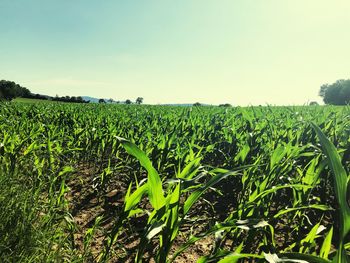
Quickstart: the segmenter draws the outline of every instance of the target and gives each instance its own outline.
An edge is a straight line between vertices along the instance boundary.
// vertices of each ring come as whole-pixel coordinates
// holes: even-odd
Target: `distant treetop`
[[[308,104],[311,106],[315,106],[319,105],[318,102],[314,101],[312,101]]]
[[[142,97],[138,97],[136,100],[136,104],[142,104],[143,102],[143,98]]]
[[[82,97],[80,96],[75,97],[75,96],[69,97],[71,96],[66,96],[60,97],[56,95],[56,97],[47,96],[47,95],[38,94],[30,93],[32,92],[28,89],[19,85],[12,81],[4,80],[0,80],[0,100],[11,100],[17,98],[17,97],[28,98],[44,100],[48,100],[64,102],[83,103],[87,103],[87,101],[84,101]]]
[[[322,97],[325,104],[340,105],[345,105],[350,103],[350,79],[345,80],[341,79],[330,85],[329,84],[325,84],[320,87],[319,95]]]
[[[219,107],[232,107],[232,105],[228,103],[224,103],[226,104],[220,104]]]
[[[0,80],[0,99],[11,100],[17,97],[23,97],[27,98],[31,96],[31,94],[30,90],[24,87],[22,87],[18,84],[12,81],[2,80]]]

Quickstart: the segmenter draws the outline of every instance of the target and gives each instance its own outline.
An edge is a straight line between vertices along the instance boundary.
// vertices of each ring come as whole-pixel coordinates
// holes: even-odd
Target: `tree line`
[[[0,100],[11,100],[18,97],[27,98],[31,98],[45,100],[49,100],[63,102],[83,103],[87,103],[90,101],[86,101],[80,96],[66,96],[58,97],[60,96],[53,97],[39,94],[35,94],[31,92],[28,88],[20,86],[20,85],[12,81],[4,80],[0,80]],[[346,80],[342,79],[338,80],[332,84],[325,84],[320,87],[319,95],[322,97],[325,104],[338,105],[345,105],[350,104],[350,79]],[[143,104],[143,97],[138,97],[135,102],[137,104]],[[127,104],[133,104],[129,99],[124,102]],[[226,104],[222,104],[219,106],[227,107],[232,105]],[[200,102],[193,105],[196,106],[201,106]],[[100,99],[100,103],[106,102],[102,99]]]
[[[82,103],[89,103],[89,101],[85,101],[81,96],[75,96],[69,97],[71,96],[66,96],[62,97],[56,96],[57,97],[52,97],[51,100],[54,101],[65,102]]]
[[[59,96],[57,95],[54,97],[46,95],[32,93],[29,89],[22,86],[12,81],[4,80],[0,80],[0,100],[6,100],[10,101],[18,97],[45,100],[55,101],[60,102],[83,103],[89,103],[89,100],[84,100],[82,96]],[[106,101],[103,99],[99,99],[98,103],[107,103],[105,102],[114,103],[121,103],[119,102],[115,102],[112,98]],[[143,104],[143,98],[138,96],[134,103],[138,104]],[[127,99],[124,103],[127,104],[133,104],[132,100]]]
[[[9,100],[9,101],[18,97],[36,99],[47,100],[64,102],[83,103],[88,103],[88,101],[82,100],[84,99],[80,96],[75,96],[69,97],[71,96],[66,96],[58,97],[60,96],[53,97],[45,95],[32,93],[28,88],[23,87],[20,85],[12,81],[4,80],[0,80],[0,100]]]
[[[350,79],[345,80],[341,79],[342,80],[338,80],[332,84],[325,84],[320,87],[319,95],[322,97],[325,104],[338,105],[345,105],[350,104]]]
[[[18,84],[12,81],[2,80],[0,80],[0,97],[1,99],[10,100],[17,97],[30,97],[32,94],[28,88],[22,87]]]
[[[142,97],[138,97],[135,101],[136,104],[141,104],[143,103],[143,99]],[[118,101],[114,101],[113,99],[109,99],[108,101],[107,99],[107,102],[111,103],[115,103],[118,104],[122,102]],[[128,99],[123,103],[128,104],[133,104],[133,102],[129,99]],[[105,99],[99,99],[99,101],[97,102],[102,103],[106,103],[106,101]]]

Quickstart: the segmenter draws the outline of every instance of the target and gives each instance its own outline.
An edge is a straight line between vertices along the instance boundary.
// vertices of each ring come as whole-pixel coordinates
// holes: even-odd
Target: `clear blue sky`
[[[51,95],[85,95],[123,100],[128,99],[134,100],[139,96],[144,97],[144,103],[174,103],[199,102],[216,104],[229,102],[235,105],[260,104],[292,105],[305,103],[309,100],[319,100],[318,91],[321,84],[330,83],[342,78],[350,78],[350,1],[346,0],[187,0],[102,0],[0,0],[0,78],[14,81],[29,88],[33,92]]]

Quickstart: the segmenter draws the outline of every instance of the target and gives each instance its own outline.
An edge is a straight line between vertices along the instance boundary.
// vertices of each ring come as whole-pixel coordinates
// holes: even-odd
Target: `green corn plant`
[[[111,234],[104,253],[101,258],[103,261],[107,260],[111,247],[116,240],[119,232],[121,230],[124,220],[141,211],[137,207],[139,202],[141,201],[142,195],[147,193],[151,204],[154,210],[149,214],[146,230],[142,236],[134,262],[142,262],[143,253],[150,242],[154,237],[159,236],[159,249],[157,253],[154,257],[157,262],[166,262],[173,243],[179,232],[180,227],[184,221],[191,208],[203,194],[208,189],[229,176],[237,174],[237,171],[232,172],[225,170],[216,169],[212,172],[213,176],[205,183],[197,186],[196,179],[198,178],[193,178],[200,169],[199,163],[200,159],[196,159],[190,162],[177,176],[177,178],[168,180],[167,182],[174,185],[170,187],[166,193],[164,193],[162,183],[158,173],[153,167],[151,162],[148,158],[136,145],[125,139],[118,138],[129,154],[137,158],[141,164],[148,172],[147,183],[138,186],[136,190],[131,194],[131,183],[125,197],[124,212],[120,217]],[[180,202],[180,197],[189,190],[186,189],[195,186],[195,190],[189,194],[189,195],[183,203]],[[202,177],[205,175],[201,174],[197,177]]]
[[[337,200],[340,207],[340,220],[339,239],[340,237],[337,253],[332,262],[342,263],[346,263],[350,260],[346,254],[346,251],[344,247],[344,243],[346,238],[350,232],[350,208],[348,203],[349,197],[348,189],[349,183],[349,177],[341,163],[341,159],[338,153],[336,148],[327,138],[321,130],[316,124],[313,123],[311,124],[317,135],[321,143],[323,151],[327,157],[328,163],[333,175],[334,181],[334,188]]]
[[[192,245],[204,238],[211,235],[219,236],[223,236],[223,233],[228,233],[235,230],[252,231],[256,231],[268,227],[272,236],[273,236],[274,230],[270,224],[264,220],[258,219],[252,219],[240,220],[229,218],[221,223],[217,223],[207,231],[197,236],[191,236],[189,240],[178,249],[174,254],[170,262],[174,262],[177,257]],[[242,259],[246,259],[263,258],[263,255],[254,254],[250,253],[241,253],[244,243],[242,242],[235,250],[234,252],[228,251],[224,249],[219,249],[215,250],[208,256],[204,256],[200,258],[197,262],[220,262],[223,260],[222,262],[236,262],[235,260]],[[273,238],[272,241],[274,243]]]
[[[84,236],[83,247],[83,253],[82,258],[84,258],[88,257],[91,252],[89,249],[90,245],[93,240],[96,230],[100,227],[101,221],[104,219],[100,216],[96,218],[94,223],[93,226],[87,229]]]
[[[91,197],[102,196],[113,187],[126,186],[124,205],[111,210],[120,200],[105,210],[97,197],[96,211],[101,211],[104,219],[100,227],[106,238],[105,251],[113,261],[123,245],[119,242],[124,236],[118,235],[132,232],[140,237],[138,248],[125,257],[137,256],[138,261],[144,260],[143,253],[159,262],[177,261],[179,253],[187,253],[182,249],[201,245],[202,239],[213,239],[213,248],[198,256],[204,262],[266,261],[285,262],[328,262],[331,258],[336,262],[346,262],[346,251],[350,249],[347,224],[349,220],[346,203],[339,205],[339,224],[343,229],[328,225],[328,219],[338,213],[328,205],[333,199],[327,197],[334,187],[329,183],[335,181],[336,202],[348,198],[344,193],[348,182],[338,165],[330,165],[334,158],[324,158],[317,145],[320,141],[326,155],[333,150],[316,137],[308,122],[314,121],[334,145],[338,145],[345,169],[350,163],[349,107],[235,107],[229,108],[209,107],[195,108],[160,106],[137,107],[121,105],[80,105],[57,103],[0,103],[0,180],[2,184],[0,195],[0,262],[24,261],[28,262],[59,261],[85,262],[90,260],[89,242],[94,243],[90,226],[76,227],[76,216],[71,209],[86,193],[76,192],[77,184],[88,190],[98,181],[99,185]],[[128,145],[120,142],[117,136],[130,139],[146,157],[129,145],[131,154],[125,151]],[[250,165],[240,176],[230,175],[228,180],[218,186],[216,182],[224,179],[226,174]],[[185,228],[193,222],[203,222],[206,228],[198,233]],[[248,223],[241,224],[246,221],[263,220],[269,224],[257,229]],[[85,246],[75,239],[80,230],[87,231]],[[104,224],[116,216],[116,222],[110,234]],[[140,234],[133,217],[138,221],[145,219],[145,229]],[[327,162],[333,175],[340,183],[325,176]],[[260,253],[265,247],[273,247],[281,252]],[[314,234],[318,224],[328,227],[323,232]],[[209,188],[215,195],[212,203],[209,195],[205,195]],[[144,180],[137,175],[146,171],[149,178]],[[66,167],[73,167],[75,172],[62,173]],[[197,204],[210,209],[197,211]],[[71,200],[71,185],[76,195]],[[183,234],[189,239],[176,238]],[[335,245],[331,240],[340,239]],[[180,246],[175,254],[171,251]],[[212,167],[223,167],[221,171]],[[65,219],[70,213],[69,222]]]
[[[324,134],[320,128],[315,123],[311,123],[312,128],[314,129],[320,141],[324,153],[327,157],[328,166],[329,166],[332,172],[334,180],[334,188],[337,200],[340,207],[339,238],[339,243],[337,247],[338,248],[336,254],[331,262],[338,263],[345,263],[349,262],[349,258],[346,253],[345,244],[346,237],[349,235],[350,229],[350,208],[347,201],[348,199],[347,193],[349,182],[349,178],[344,168],[341,163],[341,159],[335,147]],[[298,253],[282,253],[281,256],[296,260],[306,260],[306,262],[330,262],[328,259],[333,233],[333,227],[328,233],[322,245],[320,253],[320,257],[312,256],[304,253],[303,247]],[[312,241],[315,237],[318,226],[317,224],[303,241],[308,242]]]

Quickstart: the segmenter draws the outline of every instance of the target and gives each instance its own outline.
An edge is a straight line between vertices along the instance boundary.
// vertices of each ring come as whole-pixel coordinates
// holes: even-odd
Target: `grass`
[[[37,99],[27,98],[22,98],[18,97],[13,100],[14,102],[27,103],[49,103],[53,101],[48,100]]]

